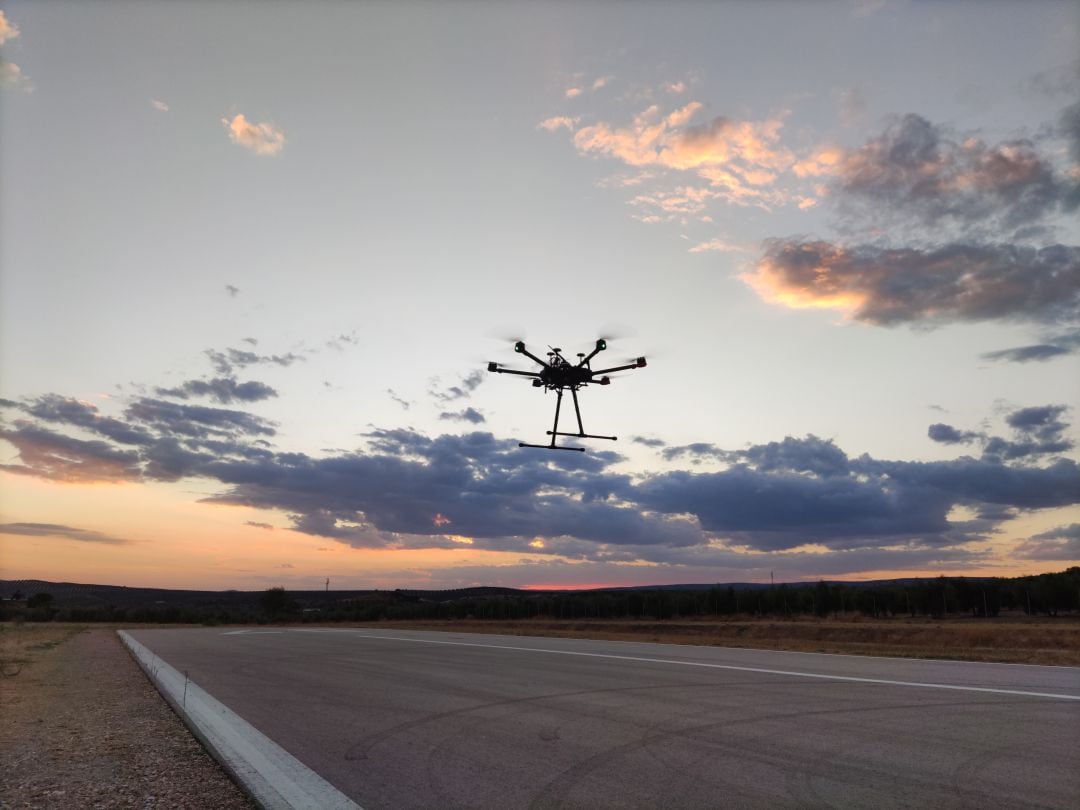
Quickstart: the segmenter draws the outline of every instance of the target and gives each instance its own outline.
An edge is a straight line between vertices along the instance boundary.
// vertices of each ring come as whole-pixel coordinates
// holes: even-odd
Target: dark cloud
[[[634,443],[640,444],[652,448],[658,448],[665,447],[667,443],[663,440],[658,438],[650,438],[639,436],[635,436],[630,440]]]
[[[474,390],[485,380],[483,371],[477,370],[462,378],[458,384],[441,389],[433,387],[429,390],[429,394],[438,402],[443,404],[464,398],[469,398]],[[439,382],[438,377],[431,381],[436,386]]]
[[[273,530],[275,527],[271,524],[263,522],[250,521],[246,521],[245,524],[246,525],[267,530]]]
[[[386,392],[391,398],[395,402],[405,410],[409,410],[411,403],[398,395],[393,389],[387,388]]]
[[[10,443],[16,448],[21,464],[0,464],[0,470],[52,480],[78,483],[137,481],[141,477],[140,456],[135,450],[122,450],[103,440],[84,440],[57,433],[31,423],[17,420],[14,428],[0,427],[0,438]]]
[[[666,460],[670,461],[682,458],[688,458],[692,463],[697,464],[704,460],[723,460],[726,452],[710,443],[698,442],[692,444],[665,447],[661,452],[661,456]]]
[[[151,427],[165,435],[177,435],[202,439],[224,436],[253,435],[274,436],[275,430],[268,420],[243,411],[177,403],[164,400],[143,397],[135,400],[124,412],[128,419]]]
[[[1062,418],[1067,409],[1061,405],[1047,405],[1018,409],[1008,414],[1005,421],[1015,435],[1010,439],[974,431],[962,431],[950,425],[939,423],[931,425],[928,430],[928,437],[939,443],[952,444],[983,443],[983,458],[1002,460],[1030,460],[1041,456],[1061,454],[1073,448],[1073,442],[1063,435],[1068,426]]]
[[[747,463],[762,472],[780,472],[811,473],[824,477],[845,474],[849,471],[848,456],[830,440],[824,440],[809,434],[805,439],[786,438],[780,442],[772,442],[747,449],[725,453],[724,460],[733,463]]]
[[[958,321],[1016,320],[1048,323],[1080,320],[1080,247],[1057,245],[1037,249],[1012,245],[952,244],[930,250],[908,249],[885,249],[869,246],[846,247],[828,242],[770,239],[754,273],[746,279],[765,296],[793,305],[847,309],[856,320],[886,326],[909,323],[932,325]]]
[[[935,125],[919,115],[907,114],[894,121],[884,132],[858,148],[845,152],[839,164],[837,189],[842,211],[859,222],[880,220],[893,224],[909,222],[924,230],[957,225],[970,235],[975,230],[996,235],[1041,220],[1068,203],[1074,184],[1056,176],[1052,165],[1029,140],[1013,140],[991,146],[976,138],[953,138],[945,127]]]
[[[57,537],[84,542],[109,545],[123,545],[128,544],[132,541],[112,536],[100,532],[57,524],[37,523],[7,523],[0,525],[0,534],[48,537]]]
[[[290,352],[283,355],[260,355],[254,352],[232,348],[227,348],[224,352],[211,349],[204,351],[218,373],[225,375],[231,375],[235,369],[258,364],[273,364],[285,367],[289,366],[298,361],[304,361],[305,357]]]
[[[933,441],[946,444],[954,444],[969,443],[983,438],[983,434],[967,431],[961,431],[949,425],[942,423],[936,423],[929,426],[928,431],[928,437]]]
[[[439,414],[439,420],[459,421],[463,421],[475,424],[485,423],[486,419],[479,411],[472,407],[468,407],[458,412],[443,412]]]
[[[631,476],[611,470],[623,457],[609,450],[586,454],[523,452],[516,443],[485,432],[429,436],[409,428],[375,430],[363,435],[364,447],[351,452],[328,451],[322,456],[277,451],[265,440],[275,433],[270,423],[246,412],[141,397],[131,401],[120,420],[140,437],[139,443],[73,438],[24,420],[0,432],[17,450],[20,462],[0,469],[61,481],[171,481],[196,477],[222,485],[207,501],[270,510],[289,517],[292,529],[363,548],[460,548],[462,536],[478,549],[560,556],[589,563],[637,563],[734,568],[757,565],[765,552],[810,559],[800,548],[814,544],[808,570],[837,572],[856,565],[926,566],[979,558],[969,544],[989,537],[1020,511],[1080,504],[1080,468],[1064,457],[1036,466],[1064,441],[1064,406],[1051,405],[1013,410],[1005,418],[1015,449],[991,451],[995,437],[977,435],[987,448],[982,457],[938,462],[903,462],[850,457],[831,441],[808,435],[729,451],[708,443],[663,448],[669,458],[706,459],[723,467],[717,471],[681,471]],[[42,415],[69,428],[102,430],[90,413],[56,396],[35,401]],[[949,519],[959,505],[977,515],[967,520]],[[955,428],[940,426],[940,437],[962,434]]]
[[[1080,330],[1074,330],[1046,337],[1043,343],[983,353],[981,357],[988,360],[1025,363],[1035,361],[1044,361],[1076,352],[1080,349]]]
[[[1049,344],[1035,344],[984,353],[980,357],[987,360],[1023,363],[1035,361],[1045,361],[1062,355],[1071,353],[1072,349],[1061,346]]]
[[[230,297],[236,297],[240,292],[239,288],[231,284],[226,284],[224,288],[227,293]]]
[[[72,425],[97,433],[122,444],[143,445],[150,443],[153,439],[152,435],[140,426],[102,415],[94,405],[71,398],[63,397],[53,394],[48,394],[35,399],[22,407],[26,412],[40,419]]]
[[[234,401],[255,402],[278,396],[278,392],[267,384],[257,381],[250,381],[239,383],[234,377],[221,377],[208,380],[187,380],[179,386],[171,389],[157,388],[156,393],[161,396],[167,396],[185,399],[192,397],[208,397],[223,404],[228,404]]]
[[[727,451],[709,443],[693,443],[688,445],[667,447],[661,453],[666,460],[685,458],[696,464],[708,460],[734,465],[747,464],[762,472],[779,472],[812,473],[825,476],[845,473],[848,469],[847,455],[831,441],[810,435],[803,439],[787,437],[782,441],[753,446],[745,450]]]
[[[1058,527],[1052,530],[1034,535],[1030,538],[1019,543],[1013,551],[1014,556],[1030,559],[1051,560],[1080,561],[1080,522]]]

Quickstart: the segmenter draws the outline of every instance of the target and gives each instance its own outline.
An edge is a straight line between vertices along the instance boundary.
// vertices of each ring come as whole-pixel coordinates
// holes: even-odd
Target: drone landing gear
[[[566,450],[585,452],[585,448],[569,446],[556,445],[557,436],[570,436],[580,438],[587,438],[611,440],[617,440],[617,436],[605,436],[585,433],[582,422],[578,400],[575,388],[570,388],[574,404],[579,431],[575,433],[558,431],[562,397],[563,397],[563,389],[556,389],[557,397],[553,429],[545,432],[552,438],[550,444],[544,445],[524,443],[519,443],[519,447],[529,447],[541,449]]]

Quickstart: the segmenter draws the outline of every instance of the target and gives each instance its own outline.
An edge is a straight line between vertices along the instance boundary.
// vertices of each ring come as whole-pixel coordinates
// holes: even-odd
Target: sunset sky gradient
[[[0,34],[0,577],[212,589],[409,587],[620,585],[954,574],[1011,575],[1061,569],[1080,560],[1080,216],[1080,15],[1074,2],[933,3],[898,0],[804,3],[231,3],[3,2]],[[512,340],[584,352],[603,334],[612,366],[644,353],[650,366],[580,394],[586,430],[620,436],[580,454],[519,450],[518,441],[544,442],[555,402],[520,379],[486,374],[486,361],[516,365]]]

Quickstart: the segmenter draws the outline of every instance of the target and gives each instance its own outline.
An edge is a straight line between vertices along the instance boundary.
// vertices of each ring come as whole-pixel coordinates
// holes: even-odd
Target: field
[[[472,620],[377,622],[379,628],[421,629],[517,635],[567,637],[829,653],[1052,665],[1080,666],[1080,617],[1034,618],[1019,616],[999,619],[902,619],[878,620],[863,618],[796,619],[664,620],[564,620],[536,619],[492,621]]]

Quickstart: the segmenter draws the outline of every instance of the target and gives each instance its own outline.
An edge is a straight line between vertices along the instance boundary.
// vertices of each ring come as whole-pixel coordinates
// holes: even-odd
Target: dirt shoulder
[[[361,626],[517,635],[598,639],[883,656],[1052,665],[1080,666],[1080,617],[987,619],[950,619],[942,621],[900,618],[876,620],[860,618],[802,618],[783,621],[767,619],[681,620],[561,620],[543,619],[509,620],[385,621]]]
[[[0,808],[200,808],[245,809],[253,806],[184,727],[119,642],[114,628],[48,624],[0,625],[0,717]]]

